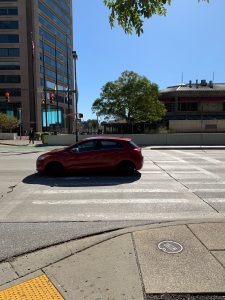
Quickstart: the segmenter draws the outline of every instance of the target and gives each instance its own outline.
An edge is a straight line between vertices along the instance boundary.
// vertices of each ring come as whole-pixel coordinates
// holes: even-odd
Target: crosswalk
[[[192,159],[197,157],[174,151],[154,151],[144,150],[145,163],[142,171],[134,177],[106,176],[80,176],[56,178],[41,177],[35,174],[31,181],[25,180],[19,184],[12,193],[5,196],[1,202],[1,209],[0,222],[40,222],[97,221],[120,221],[124,220],[137,221],[149,221],[156,222],[180,220],[219,218],[225,218],[225,172],[221,172],[220,163],[216,158],[207,158],[207,153],[201,154],[203,160],[201,164]]]

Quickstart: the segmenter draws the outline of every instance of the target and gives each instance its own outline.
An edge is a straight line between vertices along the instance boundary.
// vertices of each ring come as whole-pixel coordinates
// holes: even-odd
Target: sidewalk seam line
[[[43,272],[43,274],[47,276],[47,277],[50,281],[61,296],[64,300],[65,299],[62,294],[51,279],[50,278],[50,277],[43,269],[39,269]],[[66,293],[67,293],[67,290],[65,289],[64,288],[60,283],[55,277],[54,275],[51,275],[51,278],[52,278],[57,282],[59,287]]]
[[[18,277],[19,279],[21,277],[14,267],[10,261],[8,261],[9,264],[15,273]]]
[[[211,252],[216,250],[210,250],[211,255],[214,257],[223,268],[224,270],[225,268],[225,267],[220,261],[220,260]],[[218,250],[216,251],[220,251],[222,250]]]
[[[204,243],[193,231],[189,226],[189,224],[186,224],[186,226],[191,232],[200,242],[204,247],[210,254],[223,268],[224,270],[225,268],[219,260],[215,257],[211,251],[214,251],[209,249],[208,249],[206,245]]]
[[[134,253],[135,255],[136,263],[138,270],[140,281],[142,289],[143,295],[143,300],[147,300],[147,295],[145,289],[143,278],[141,270],[140,263],[138,258],[137,249],[136,251],[136,246],[133,233],[132,231],[130,234],[131,235],[131,239],[133,244]]]

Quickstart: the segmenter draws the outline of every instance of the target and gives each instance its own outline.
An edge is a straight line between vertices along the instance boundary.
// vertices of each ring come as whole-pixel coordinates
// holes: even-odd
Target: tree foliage
[[[84,122],[84,129],[92,129],[96,130],[98,127],[98,123],[96,119],[88,119],[88,120]]]
[[[166,6],[171,4],[172,0],[104,0],[104,4],[109,8],[110,12],[109,21],[112,28],[116,21],[124,29],[125,33],[131,34],[134,30],[138,36],[143,32],[143,19],[148,19],[154,15],[165,16],[167,11]],[[209,2],[209,0],[198,0],[198,2],[203,1]]]
[[[99,116],[103,116],[107,119],[115,119],[126,120],[128,123],[144,121],[159,121],[165,113],[165,108],[163,104],[158,100],[158,86],[155,84],[150,82],[146,77],[138,75],[137,73],[130,71],[124,71],[121,75],[117,80],[112,82],[108,82],[103,86],[102,91],[99,98],[95,100],[92,106],[93,112],[98,113]]]
[[[0,114],[0,128],[4,129],[8,129],[11,130],[17,128],[19,126],[19,122],[17,118],[13,116],[8,116],[7,114],[1,113]]]

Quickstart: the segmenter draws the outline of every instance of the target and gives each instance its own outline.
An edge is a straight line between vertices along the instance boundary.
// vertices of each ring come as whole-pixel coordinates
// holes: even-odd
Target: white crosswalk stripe
[[[116,199],[112,198],[110,199],[93,199],[79,200],[81,199],[75,200],[42,200],[32,201],[32,204],[37,205],[76,205],[95,204],[145,204],[151,204],[156,203],[154,204],[171,203],[190,203],[190,200],[186,199],[136,199]]]

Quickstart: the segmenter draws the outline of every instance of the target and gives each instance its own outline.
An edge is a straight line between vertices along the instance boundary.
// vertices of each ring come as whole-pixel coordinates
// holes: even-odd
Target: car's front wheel
[[[58,162],[51,162],[46,166],[45,171],[47,175],[54,176],[54,177],[63,175],[64,171],[64,169],[62,165]]]
[[[124,176],[133,175],[135,173],[136,169],[134,163],[130,161],[124,161],[119,164],[118,169],[119,174],[126,175]]]

